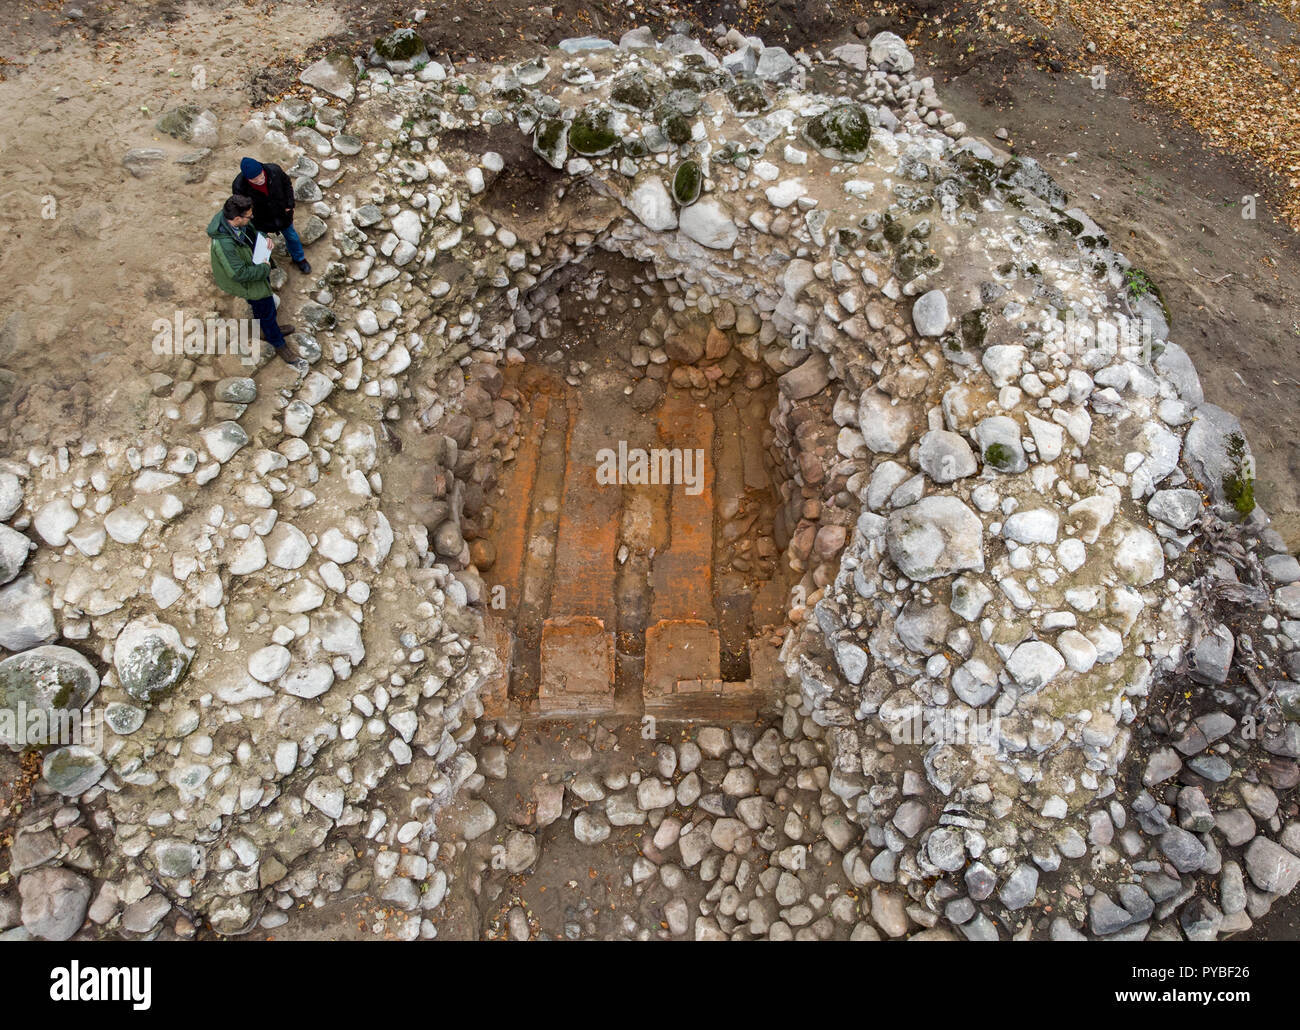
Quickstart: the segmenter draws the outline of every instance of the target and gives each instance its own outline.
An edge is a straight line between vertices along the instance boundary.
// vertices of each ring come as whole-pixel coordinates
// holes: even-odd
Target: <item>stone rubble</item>
[[[312,94],[254,114],[239,137],[285,158],[311,225],[317,277],[294,320],[313,370],[296,381],[228,376],[187,358],[152,368],[149,431],[135,440],[85,437],[0,461],[0,693],[46,712],[105,705],[104,755],[52,754],[12,847],[21,909],[1,927],[9,937],[239,933],[282,925],[292,908],[366,890],[408,914],[400,934],[431,937],[449,884],[439,811],[506,770],[505,752],[471,754],[474,735],[509,740],[519,727],[483,721],[479,691],[497,669],[482,629],[489,555],[473,529],[486,487],[518,445],[518,410],[498,371],[553,334],[558,285],[600,249],[641,262],[670,292],[675,318],[638,343],[646,367],[671,359],[693,388],[732,344],[779,379],[770,427],[787,476],[781,558],[800,575],[780,653],[791,689],[766,727],[702,727],[633,781],[540,783],[531,828],[477,801],[462,836],[499,835],[505,870],[522,875],[539,861],[538,827],[563,820],[586,847],[644,826],[632,878],[669,894],[698,882],[701,899],[662,903],[663,933],[678,938],[1210,939],[1247,929],[1299,880],[1300,568],[1251,499],[1253,461],[1237,420],[1209,402],[1170,327],[1125,288],[1128,263],[1036,163],[965,134],[893,33],[810,60],[731,30],[715,50],[685,36],[568,40],[544,59],[474,72],[441,67],[411,30],[397,30],[362,62],[332,54],[301,72]],[[513,214],[497,194],[514,172],[546,191],[545,215]],[[219,128],[206,112],[181,110],[166,128],[210,146]],[[401,448],[419,444],[421,504],[404,495]],[[1251,611],[1255,629],[1235,632],[1218,613],[1223,603]],[[716,337],[683,331],[695,313],[725,323]],[[149,152],[129,152],[132,174],[159,174]],[[1172,685],[1198,702],[1151,710]],[[814,62],[838,93],[802,86]],[[507,932],[528,937],[527,914],[514,910]],[[1060,873],[1059,896],[1041,890],[1041,872]]]

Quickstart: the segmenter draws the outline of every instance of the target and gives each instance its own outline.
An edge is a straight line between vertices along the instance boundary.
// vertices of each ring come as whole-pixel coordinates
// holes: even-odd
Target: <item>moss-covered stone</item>
[[[1053,214],[1055,215],[1058,225],[1073,237],[1080,237],[1084,230],[1084,225],[1081,221],[1070,216],[1062,210],[1058,208],[1052,208]]]
[[[989,319],[987,308],[980,307],[962,315],[959,321],[961,339],[964,346],[975,349],[982,348],[986,336]]]
[[[1227,457],[1230,470],[1223,475],[1222,484],[1225,498],[1242,518],[1249,516],[1256,506],[1254,495],[1254,475],[1246,455],[1246,446],[1244,438],[1240,433],[1232,433],[1227,440]]]
[[[577,116],[568,129],[568,144],[575,152],[584,156],[598,156],[608,153],[619,141],[619,137],[611,126],[611,112],[606,109],[589,107]]]
[[[193,654],[184,644],[175,628],[152,618],[142,618],[129,623],[119,635],[114,645],[114,665],[123,688],[137,701],[148,703],[171,690],[188,672]]]
[[[701,192],[703,184],[703,171],[695,160],[687,160],[680,163],[673,178],[673,197],[679,205],[684,207],[694,203],[698,198]]]
[[[412,28],[397,28],[376,40],[374,46],[375,51],[381,58],[391,61],[410,61],[427,52],[425,43]]]
[[[854,229],[846,227],[836,230],[836,246],[845,252],[850,251],[858,246],[861,239],[861,233]]]
[[[200,113],[200,109],[193,105],[185,105],[167,111],[156,120],[155,128],[159,131],[178,139],[188,140],[194,122]]]
[[[860,162],[868,156],[870,144],[872,125],[866,108],[857,103],[845,103],[813,118],[805,126],[803,136],[825,156],[834,160]]]
[[[1173,326],[1172,317],[1161,291],[1149,275],[1139,268],[1131,267],[1124,272],[1125,285],[1130,298],[1136,301],[1148,296],[1152,297],[1160,306],[1167,326]]]
[[[955,164],[962,173],[967,184],[981,196],[987,196],[992,192],[1000,174],[1000,170],[994,162],[979,158],[967,151],[962,151],[956,157]]]
[[[534,131],[533,143],[534,151],[552,167],[558,169],[563,167],[567,156],[566,124],[560,119],[544,119],[539,121]]]
[[[610,100],[612,104],[629,110],[642,111],[650,110],[655,104],[655,91],[643,74],[637,72],[633,72],[621,76],[613,82],[610,91]]]
[[[659,127],[665,138],[675,145],[681,145],[691,141],[693,135],[693,122],[686,116],[678,112],[670,112],[661,117],[659,121]]]
[[[666,111],[674,111],[692,117],[699,113],[702,105],[701,97],[696,91],[688,89],[674,89],[665,96],[661,104],[661,108]]]
[[[942,266],[943,262],[937,255],[928,249],[917,251],[900,251],[896,257],[894,264],[894,272],[901,282],[909,282],[921,275],[937,272]]]
[[[988,445],[984,452],[983,456],[986,463],[1001,471],[1005,471],[1013,467],[1016,462],[1016,455],[1009,446],[999,442],[995,442]]]
[[[727,97],[733,108],[738,114],[747,115],[759,114],[767,111],[772,107],[772,103],[760,83],[752,80],[743,80],[736,83],[726,92]]]
[[[705,93],[720,89],[728,88],[733,82],[732,75],[720,68],[711,68],[701,65],[680,68],[671,74],[668,81],[673,88]]]
[[[81,709],[99,689],[100,678],[96,670],[83,656],[69,648],[47,644],[18,654],[0,662],[0,741],[19,751],[26,745],[50,742],[62,719]]]

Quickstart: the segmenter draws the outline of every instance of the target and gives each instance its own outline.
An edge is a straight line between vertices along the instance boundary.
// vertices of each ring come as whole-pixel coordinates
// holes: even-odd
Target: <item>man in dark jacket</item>
[[[275,301],[269,282],[270,263],[254,263],[252,259],[257,235],[250,226],[253,214],[252,203],[247,197],[232,195],[210,221],[207,231],[210,241],[210,261],[215,282],[223,291],[247,300],[252,310],[252,315],[259,320],[262,338],[271,345],[277,354],[302,374],[307,371],[307,364],[283,336],[293,333],[293,327],[278,325]]]
[[[250,157],[241,159],[241,171],[232,184],[232,194],[250,198],[253,203],[253,226],[263,234],[281,233],[290,257],[301,273],[310,273],[311,267],[305,257],[303,245],[293,225],[294,209],[296,202],[290,178],[279,165],[272,163],[263,164]]]

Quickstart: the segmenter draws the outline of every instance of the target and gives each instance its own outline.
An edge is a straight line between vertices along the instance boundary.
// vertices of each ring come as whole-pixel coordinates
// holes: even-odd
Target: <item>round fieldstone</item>
[[[137,701],[148,703],[174,687],[187,673],[194,653],[182,643],[178,630],[153,618],[146,617],[129,622],[119,635],[114,646],[114,665],[123,688]]]
[[[22,925],[34,936],[51,941],[69,940],[83,926],[93,887],[89,879],[63,867],[43,867],[24,874],[19,881]]]
[[[269,683],[275,681],[287,671],[292,659],[291,653],[283,645],[271,644],[254,651],[248,661],[248,673],[256,680],[263,683]]]
[[[59,725],[61,715],[80,711],[99,689],[101,677],[89,661],[73,649],[47,644],[0,661],[0,710],[15,713],[12,720],[0,718],[0,741],[18,751],[29,744],[50,743],[52,730]],[[36,713],[41,713],[34,724],[32,716]]]
[[[71,745],[53,750],[46,755],[42,767],[42,775],[48,785],[63,795],[73,797],[78,796],[97,784],[107,770],[107,764],[99,754],[87,747],[78,745]]]

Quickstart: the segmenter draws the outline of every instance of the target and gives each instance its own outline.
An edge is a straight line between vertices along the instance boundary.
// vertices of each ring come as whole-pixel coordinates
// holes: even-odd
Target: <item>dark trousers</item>
[[[264,298],[248,301],[252,310],[252,315],[259,320],[262,339],[278,350],[284,346],[286,341],[280,331],[277,319],[275,302],[273,296],[268,295]]]

